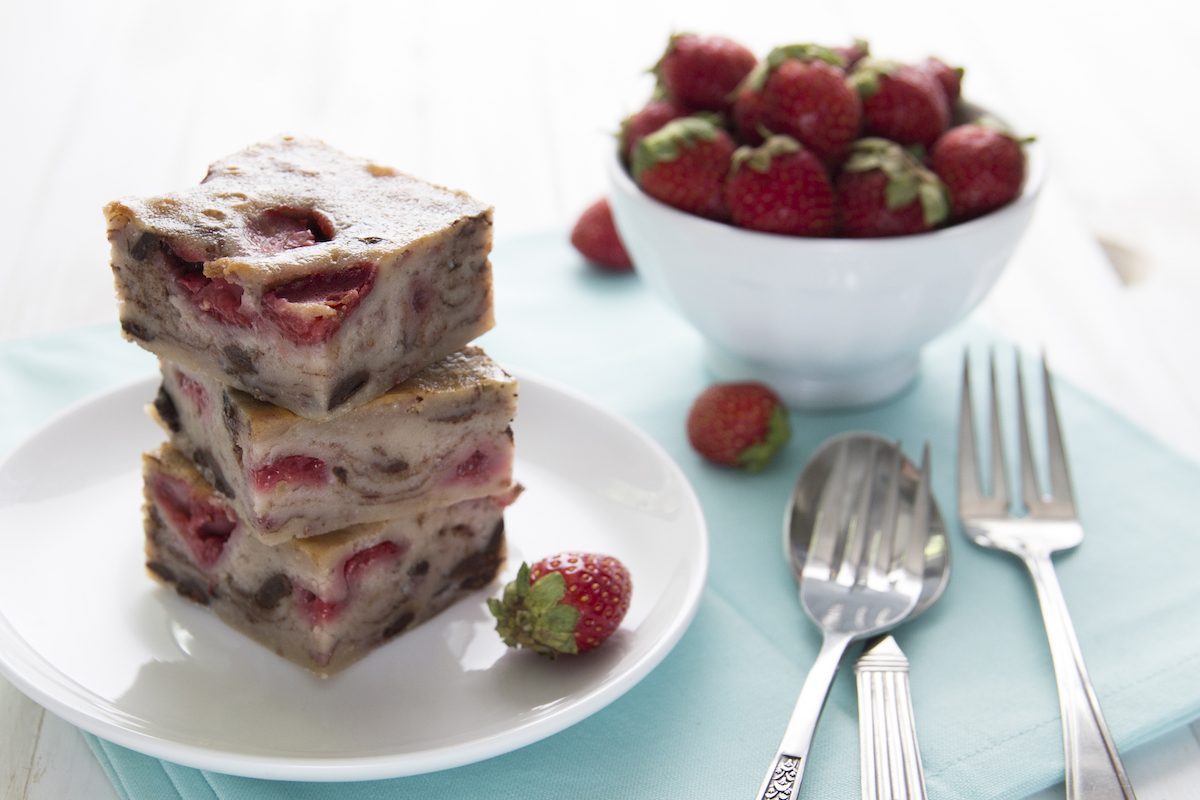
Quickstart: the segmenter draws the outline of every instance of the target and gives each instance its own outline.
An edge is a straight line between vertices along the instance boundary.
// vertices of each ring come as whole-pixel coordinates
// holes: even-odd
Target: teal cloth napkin
[[[1024,568],[1011,556],[978,549],[964,540],[955,518],[955,431],[962,352],[969,347],[981,360],[992,346],[1011,359],[1006,343],[968,323],[949,332],[925,349],[920,377],[902,396],[883,406],[847,413],[793,414],[794,438],[763,474],[750,475],[707,466],[688,447],[682,424],[691,401],[707,383],[698,336],[659,303],[636,276],[601,274],[584,266],[560,233],[503,242],[494,251],[498,327],[480,342],[498,361],[545,375],[582,391],[638,424],[664,446],[688,474],[703,504],[711,532],[712,568],[699,613],[677,647],[645,680],[606,708],[568,730],[508,754],[456,769],[393,780],[340,784],[270,782],[199,771],[141,755],[88,735],[92,748],[123,798],[335,798],[634,798],[753,797],[821,641],[816,627],[802,614],[780,545],[783,508],[803,463],[828,436],[856,428],[901,439],[911,455],[928,439],[932,452],[934,490],[950,529],[954,574],[944,598],[922,617],[899,629],[896,637],[910,659],[913,700],[930,795],[941,800],[1019,798],[1063,779],[1063,759],[1056,689],[1040,614]],[[1094,683],[1119,746],[1125,750],[1200,715],[1200,540],[1200,467],[1174,453],[1089,397],[1059,381],[1057,388],[1077,498],[1087,535],[1082,547],[1055,560]],[[0,344],[0,450],[6,450],[57,410],[101,388],[153,370],[153,359],[119,338],[113,325]],[[857,709],[852,673],[844,667],[823,714],[802,789],[804,799],[858,797]]]

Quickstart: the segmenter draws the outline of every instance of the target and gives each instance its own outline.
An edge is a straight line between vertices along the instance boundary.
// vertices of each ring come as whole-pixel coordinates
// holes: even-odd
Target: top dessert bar
[[[461,348],[493,325],[490,262],[492,209],[465,194],[447,190],[362,159],[352,158],[314,139],[285,136],[247,149],[212,165],[199,187],[156,197],[114,201],[105,207],[122,328],[125,336],[160,356],[185,365],[309,419],[329,419],[364,404],[426,366]]]

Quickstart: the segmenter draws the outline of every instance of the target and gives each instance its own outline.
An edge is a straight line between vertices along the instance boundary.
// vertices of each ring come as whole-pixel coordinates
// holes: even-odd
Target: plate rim
[[[398,754],[323,758],[253,755],[166,739],[95,713],[111,702],[101,698],[50,663],[14,629],[5,615],[0,611],[0,642],[15,645],[15,651],[0,646],[0,674],[30,699],[76,727],[99,738],[138,753],[188,767],[244,777],[274,780],[327,782],[389,779],[430,773],[474,763],[511,752],[565,730],[611,704],[647,676],[672,651],[694,619],[707,584],[711,548],[706,517],[694,487],[672,456],[650,435],[618,413],[573,388],[529,370],[505,365],[504,369],[522,383],[535,385],[569,402],[586,407],[620,426],[654,455],[681,488],[681,505],[697,519],[695,561],[679,610],[666,629],[643,655],[618,671],[613,679],[552,713],[469,741]],[[77,400],[43,422],[0,458],[0,473],[10,468],[35,441],[71,418],[117,394],[144,388],[149,398],[160,375],[152,371]],[[87,703],[93,712],[72,702],[71,697]]]

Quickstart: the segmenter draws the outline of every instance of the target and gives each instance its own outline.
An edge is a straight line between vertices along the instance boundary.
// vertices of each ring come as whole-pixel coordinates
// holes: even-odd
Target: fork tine
[[[1039,488],[1031,450],[1027,419],[1023,373],[1019,351],[1017,357],[1017,395],[1019,430],[1020,462],[1021,466],[1023,503],[1032,515],[1043,511],[1045,502]]]
[[[1042,366],[1048,447],[1049,470],[1051,487],[1051,505],[1056,514],[1068,518],[1074,518],[1076,514],[1064,447],[1051,380],[1045,358],[1043,353]]]
[[[836,571],[836,582],[849,588],[857,583],[863,571],[864,557],[868,543],[870,498],[873,490],[875,470],[879,446],[877,441],[871,441],[870,446],[870,454],[855,505],[849,521],[849,528],[841,561]]]
[[[963,375],[960,405],[958,455],[958,465],[959,497],[960,503],[977,503],[983,499],[981,477],[979,473],[972,398],[971,394],[969,353],[964,352]]]
[[[828,581],[835,572],[834,563],[837,556],[836,552],[845,515],[841,506],[833,502],[829,498],[845,497],[848,478],[849,440],[840,443],[835,456],[834,464],[823,488],[821,500],[818,505],[819,513],[815,523],[803,569],[803,576]]]
[[[925,561],[925,546],[928,539],[930,511],[932,501],[930,485],[930,449],[927,441],[923,448],[917,486],[914,496],[911,526],[904,548],[901,552],[906,571],[923,578]]]
[[[882,511],[878,528],[871,531],[870,544],[868,548],[868,562],[866,584],[871,588],[885,591],[889,585],[889,576],[896,546],[901,473],[903,462],[903,455],[898,441],[893,449]]]
[[[996,373],[995,354],[993,350],[990,359],[990,398],[991,472],[992,484],[991,501],[997,513],[1003,513],[1009,506],[1010,498],[1008,486],[1007,473],[1000,419]]]

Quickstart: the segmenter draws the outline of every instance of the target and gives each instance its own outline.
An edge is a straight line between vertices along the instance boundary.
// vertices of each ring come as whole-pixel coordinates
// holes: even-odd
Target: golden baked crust
[[[462,192],[449,190],[364,159],[349,156],[314,138],[283,136],[253,146],[212,164],[203,182],[192,188],[148,198],[124,198],[105,205],[110,239],[135,219],[141,229],[183,244],[191,260],[204,262],[204,273],[208,278],[221,277],[243,284],[275,284],[310,273],[323,261],[377,260],[379,252],[411,247],[463,220],[482,217],[491,222],[492,208]],[[273,208],[312,213],[330,239],[302,248],[267,254],[254,233],[254,221]]]

